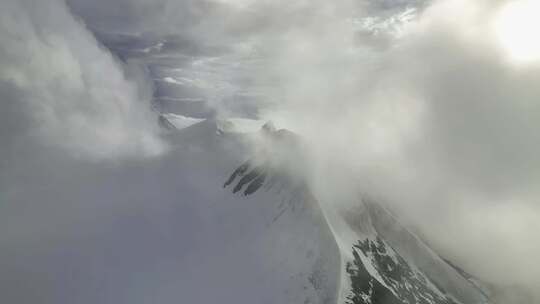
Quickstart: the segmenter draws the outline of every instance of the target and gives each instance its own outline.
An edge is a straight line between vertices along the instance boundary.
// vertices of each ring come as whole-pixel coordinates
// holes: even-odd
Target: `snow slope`
[[[232,193],[248,199],[257,205],[262,204],[270,196],[286,193],[275,212],[272,222],[279,225],[275,233],[285,235],[294,240],[289,246],[295,246],[301,251],[302,246],[310,246],[309,253],[314,251],[317,235],[325,245],[320,247],[317,252],[317,263],[310,265],[316,269],[310,272],[325,278],[324,282],[335,280],[338,284],[324,285],[322,296],[305,298],[309,303],[328,302],[351,303],[366,303],[381,304],[385,303],[468,304],[489,302],[484,294],[465,277],[440,257],[417,237],[402,226],[394,216],[380,205],[360,198],[357,203],[360,211],[356,214],[349,212],[344,215],[335,210],[322,210],[320,204],[300,177],[289,174],[286,169],[301,162],[301,140],[291,132],[267,127],[258,132],[263,144],[251,158],[237,167],[225,182],[224,187],[230,189]],[[288,228],[309,223],[305,218],[317,218],[316,233],[304,231],[300,238],[307,237],[310,241],[301,243]],[[307,262],[299,255],[293,260],[302,265]],[[320,286],[316,279],[308,277],[313,287]],[[334,249],[325,251],[322,249],[335,242]],[[292,264],[287,267],[291,272],[296,266]],[[290,222],[281,222],[288,221],[290,216],[296,219]],[[313,256],[307,253],[306,259]],[[306,279],[300,276],[296,280]],[[339,271],[332,268],[339,267]]]
[[[214,183],[205,187],[216,187],[205,191],[216,192],[216,197],[207,200],[235,213],[235,224],[241,224],[242,228],[226,238],[233,240],[235,260],[254,261],[248,265],[241,263],[233,264],[246,276],[242,279],[246,289],[258,292],[255,298],[245,297],[240,294],[236,296],[236,303],[254,302],[260,303],[336,303],[338,296],[340,265],[339,249],[316,200],[310,193],[304,183],[292,176],[271,170],[279,168],[277,164],[266,159],[257,157],[253,158],[252,143],[268,135],[273,136],[283,132],[276,132],[267,125],[254,134],[246,135],[244,125],[237,127],[238,120],[226,121],[209,119],[183,129],[169,137],[179,151],[188,151],[199,156],[208,155],[202,167],[216,169],[215,177],[220,181],[218,188]],[[207,282],[208,286],[214,286],[211,282]],[[196,162],[199,166],[204,162]]]
[[[171,144],[167,155],[132,162],[128,160],[111,163],[84,162],[51,156],[44,162],[29,165],[36,169],[31,174],[14,176],[25,181],[25,189],[12,188],[8,182],[0,186],[3,202],[11,212],[2,214],[1,261],[11,261],[0,265],[5,278],[0,287],[1,294],[17,303],[78,304],[217,303],[260,303],[269,304],[298,303],[453,303],[474,304],[484,302],[477,290],[419,240],[383,211],[374,211],[359,198],[355,212],[335,209],[314,191],[299,172],[308,172],[301,138],[288,130],[278,130],[269,123],[253,133],[242,132],[246,126],[236,127],[234,121],[209,119],[185,127],[164,130],[163,138]]]

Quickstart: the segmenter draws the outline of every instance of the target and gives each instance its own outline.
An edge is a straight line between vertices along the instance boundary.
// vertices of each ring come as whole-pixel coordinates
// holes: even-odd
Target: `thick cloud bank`
[[[63,1],[3,0],[0,15],[0,91],[2,99],[1,124],[3,162],[8,157],[17,157],[22,151],[30,148],[28,144],[42,144],[68,151],[72,156],[96,159],[114,158],[120,156],[150,155],[158,153],[163,147],[153,133],[154,121],[149,110],[149,96],[139,90],[134,81],[128,80],[121,64],[99,45],[90,32],[71,15]]]
[[[525,63],[515,58],[500,38],[497,28],[498,18],[509,2],[437,0],[392,31],[387,25],[406,16],[402,14],[378,23],[351,22],[365,26],[358,32],[343,23],[347,10],[343,10],[283,35],[273,40],[276,56],[269,66],[283,85],[275,94],[281,94],[281,101],[267,115],[282,124],[287,124],[310,140],[320,171],[314,175],[325,185],[334,180],[338,186],[346,183],[351,185],[350,191],[369,193],[386,200],[412,219],[429,241],[444,254],[484,280],[504,285],[527,285],[532,291],[539,283],[540,271],[536,257],[540,252],[540,214],[538,182],[540,178],[539,99],[540,61],[531,60]],[[531,40],[538,39],[532,28],[522,28],[523,32],[513,33]],[[327,177],[334,168],[338,168],[332,178]]]
[[[540,44],[535,26],[540,12],[535,0],[450,0],[318,1],[224,0],[220,1],[174,0],[68,0],[69,7],[95,32],[145,39],[145,34],[167,45],[167,39],[175,39],[174,49],[163,55],[157,46],[149,61],[163,68],[179,68],[176,61],[185,60],[180,68],[196,74],[201,62],[214,62],[225,68],[227,81],[257,86],[257,100],[252,102],[259,116],[303,135],[312,152],[312,186],[338,208],[354,208],[337,202],[345,192],[348,199],[364,192],[392,205],[440,253],[487,282],[503,286],[524,286],[538,301],[540,238],[540,132],[540,55],[533,52]],[[153,131],[155,125],[148,107],[149,92],[130,80],[123,68],[70,13],[63,1],[2,0],[0,15],[0,90],[2,106],[0,117],[1,165],[23,162],[25,155],[34,159],[42,147],[53,147],[72,156],[99,159],[157,154],[163,148]],[[27,184],[23,178],[5,172],[20,172],[22,177],[40,174],[10,165],[0,177],[13,196]],[[253,64],[241,78],[231,67]],[[511,298],[501,302],[519,303],[520,299]],[[43,173],[34,186],[38,190]],[[36,159],[41,164],[48,160]]]

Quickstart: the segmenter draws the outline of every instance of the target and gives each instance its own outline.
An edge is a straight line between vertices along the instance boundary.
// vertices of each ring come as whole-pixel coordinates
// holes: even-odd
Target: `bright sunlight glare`
[[[520,63],[529,63],[535,61],[540,61],[540,0],[516,0],[510,2],[502,7],[495,20],[495,30],[500,43],[513,61]]]

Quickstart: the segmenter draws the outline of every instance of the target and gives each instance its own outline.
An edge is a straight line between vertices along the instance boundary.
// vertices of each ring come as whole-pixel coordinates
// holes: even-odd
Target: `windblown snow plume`
[[[30,142],[62,149],[77,157],[96,159],[114,158],[120,156],[155,155],[164,148],[155,134],[154,119],[149,111],[151,92],[141,92],[134,79],[138,76],[126,74],[122,64],[98,43],[82,23],[74,18],[63,1],[4,0],[2,4],[0,27],[0,89],[2,100],[1,122],[2,146],[2,161],[6,161],[7,154],[17,155],[21,150],[30,149]]]
[[[342,6],[328,14],[318,14],[311,20],[274,38],[267,46],[276,55],[268,66],[273,79],[282,79],[281,87],[270,95],[280,101],[265,113],[267,118],[298,132],[312,144],[311,150],[315,156],[314,187],[334,198],[346,192],[371,194],[390,204],[418,228],[423,236],[446,256],[486,281],[506,286],[528,286],[529,293],[536,293],[540,267],[530,267],[540,251],[538,234],[540,219],[538,182],[539,178],[539,101],[540,62],[531,60],[526,63],[515,61],[498,37],[497,20],[508,1],[473,1],[443,0],[433,2],[421,8],[398,11],[388,17],[364,18],[351,16],[352,9]],[[537,39],[532,29],[515,35],[526,35],[530,41]],[[328,199],[329,204],[336,204],[336,200]]]

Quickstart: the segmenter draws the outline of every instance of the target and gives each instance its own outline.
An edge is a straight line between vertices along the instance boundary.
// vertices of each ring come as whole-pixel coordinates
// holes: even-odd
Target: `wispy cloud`
[[[155,118],[148,108],[152,88],[145,88],[134,64],[127,68],[97,42],[84,25],[96,33],[144,38],[146,34],[158,42],[175,37],[178,52],[185,52],[183,61],[211,55],[222,68],[214,71],[231,82],[242,80],[257,87],[257,99],[252,101],[258,115],[301,134],[311,150],[313,186],[335,198],[343,192],[370,194],[384,199],[419,229],[426,239],[447,256],[483,279],[505,285],[521,284],[534,293],[540,276],[535,260],[539,252],[540,209],[538,205],[540,172],[540,139],[537,131],[540,126],[540,63],[516,64],[498,35],[494,20],[508,1],[464,0],[414,1],[280,1],[68,0],[69,8],[62,1],[4,0],[0,14],[0,92],[2,99],[0,130],[2,166],[1,181],[15,179],[4,172],[20,172],[32,168],[16,166],[28,158],[43,164],[43,147],[85,159],[97,160],[159,154],[163,147],[155,132]],[[166,43],[144,54],[150,56],[170,51]],[[232,65],[253,64],[240,78]],[[219,101],[212,105],[226,113],[228,105]],[[171,56],[159,64],[168,64],[181,60]],[[85,25],[74,18],[71,11],[84,20]]]
[[[18,149],[25,149],[34,144],[58,148],[78,157],[101,159],[122,156],[150,155],[159,153],[163,148],[155,133],[155,120],[150,111],[149,101],[153,92],[143,92],[142,87],[137,87],[137,73],[134,67],[128,69],[99,44],[85,26],[74,18],[63,1],[53,1],[45,3],[34,1],[4,1],[0,31],[1,46],[0,51],[0,82],[2,97],[2,141],[17,142],[18,146],[7,145],[16,158]]]

